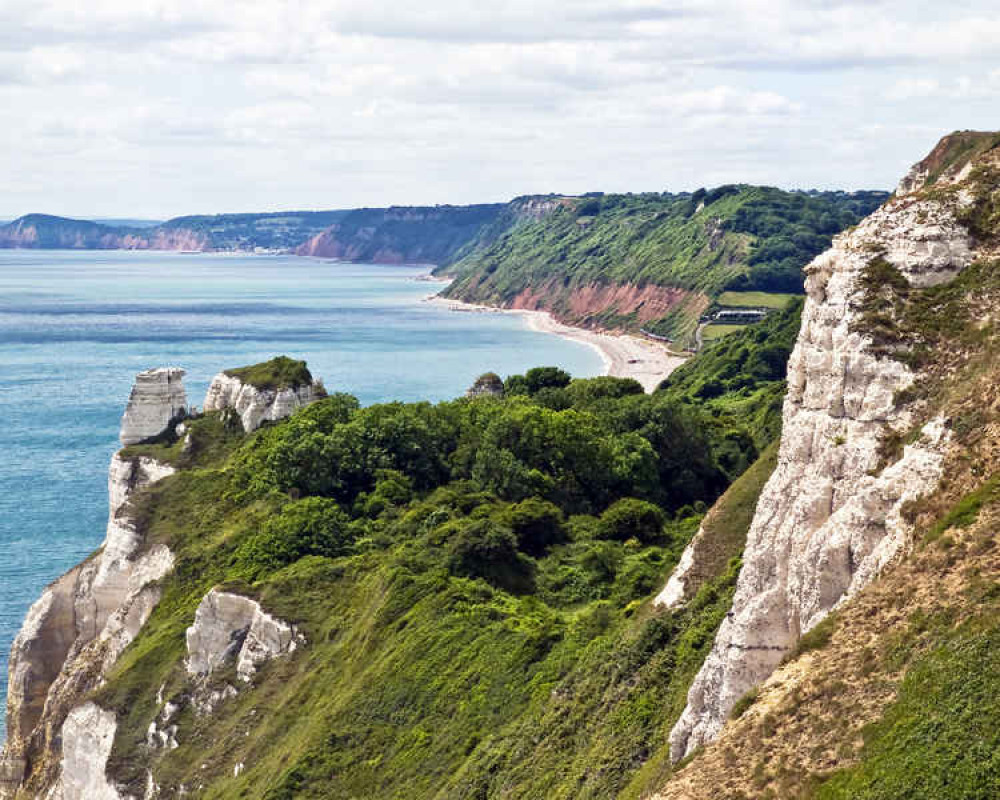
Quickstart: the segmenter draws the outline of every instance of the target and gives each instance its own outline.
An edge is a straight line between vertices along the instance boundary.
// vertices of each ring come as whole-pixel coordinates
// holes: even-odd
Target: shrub
[[[452,574],[483,579],[493,585],[514,592],[530,591],[533,587],[533,565],[517,551],[517,539],[510,530],[489,519],[471,520],[465,519],[452,524],[447,546],[449,570]]]
[[[335,557],[345,554],[353,542],[349,518],[332,499],[313,497],[287,504],[276,514],[270,517],[262,529],[248,539],[238,551],[237,560],[250,569],[254,575],[277,570],[308,555]]]
[[[536,498],[530,498],[505,509],[501,516],[501,522],[512,531],[517,540],[517,545],[521,550],[534,556],[543,555],[550,546],[564,539],[563,524],[564,515],[560,509],[552,503]]]
[[[598,531],[600,538],[624,541],[634,537],[646,544],[659,539],[666,519],[664,512],[657,506],[651,503],[633,498],[624,498],[613,504],[601,515]]]

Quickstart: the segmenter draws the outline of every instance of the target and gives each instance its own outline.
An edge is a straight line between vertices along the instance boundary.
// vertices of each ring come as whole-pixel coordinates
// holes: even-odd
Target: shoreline
[[[448,305],[450,310],[463,313],[497,313],[521,316],[528,329],[557,336],[589,346],[599,354],[603,364],[603,375],[636,379],[649,394],[676,368],[687,361],[687,357],[683,357],[672,354],[661,344],[629,334],[614,334],[570,326],[560,322],[548,311],[520,309],[509,309],[463,302],[433,294],[425,298],[426,302]]]

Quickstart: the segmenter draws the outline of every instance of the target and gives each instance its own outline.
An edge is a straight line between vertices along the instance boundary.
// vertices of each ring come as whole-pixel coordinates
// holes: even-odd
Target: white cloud
[[[246,0],[237,7],[209,0],[184,3],[162,0],[4,0],[0,16],[0,217],[39,207],[57,213],[166,215],[194,211],[503,199],[523,192],[685,188],[745,179],[788,186],[888,186],[947,129],[994,125],[1000,84],[1000,22],[989,3],[970,0],[917,9],[902,0],[719,0],[505,0],[490,4],[434,0],[415,5],[386,0]]]

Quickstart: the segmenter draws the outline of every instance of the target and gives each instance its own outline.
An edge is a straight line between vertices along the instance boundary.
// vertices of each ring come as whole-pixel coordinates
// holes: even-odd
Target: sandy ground
[[[549,313],[544,311],[515,310],[465,303],[432,295],[427,301],[445,304],[454,311],[480,313],[500,313],[520,315],[530,329],[556,335],[586,344],[598,352],[604,364],[604,375],[635,378],[648,393],[652,390],[687,358],[672,354],[662,345],[654,341],[630,335],[598,332],[566,325],[559,322]]]

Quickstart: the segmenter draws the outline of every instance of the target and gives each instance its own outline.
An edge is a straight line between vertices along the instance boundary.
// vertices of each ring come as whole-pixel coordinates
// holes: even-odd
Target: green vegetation
[[[733,307],[763,307],[777,309],[783,309],[796,299],[796,295],[784,293],[764,292],[745,292],[725,291],[715,300],[720,306]]]
[[[146,456],[182,469],[189,468],[195,465],[204,466],[213,465],[225,459],[231,450],[242,438],[243,428],[238,415],[229,411],[220,413],[214,412],[183,420],[189,431],[184,437],[178,437],[172,428],[149,442],[128,446],[120,452],[125,459]]]
[[[917,660],[905,677],[896,700],[881,720],[865,729],[861,764],[838,773],[818,790],[815,796],[823,800],[897,800],[938,797],[954,800],[986,800],[1000,795],[1000,729],[995,723],[1000,716],[1000,626],[996,611],[942,635],[939,646]]]
[[[799,330],[802,304],[801,300],[796,300],[787,308],[705,347],[699,355],[674,371],[657,390],[683,403],[697,407],[717,419],[719,435],[731,438],[733,458],[741,451],[747,451],[747,443],[740,441],[739,430],[748,433],[755,448],[754,453],[763,451],[780,433],[781,409],[785,388],[786,365]]]
[[[731,719],[738,719],[759,699],[760,693],[759,687],[753,687],[744,694],[733,706],[729,715]]]
[[[1000,474],[996,474],[963,498],[928,531],[925,537],[927,541],[935,541],[951,528],[964,528],[973,524],[977,519],[982,508],[992,503],[1000,502]]]
[[[830,641],[837,624],[837,618],[835,613],[830,613],[812,628],[800,637],[792,651],[786,656],[785,661],[793,661],[808,652],[824,648]]]
[[[730,601],[739,567],[740,535],[706,559],[694,598],[673,613],[655,612],[648,604],[715,499],[752,459],[753,437],[746,429],[723,432],[720,418],[667,391],[647,395],[630,379],[573,380],[559,369],[541,368],[506,378],[507,396],[361,408],[353,397],[335,394],[247,437],[228,427],[222,413],[189,422],[195,446],[181,453],[178,442],[151,443],[129,451],[175,456],[184,470],[146,490],[136,501],[137,524],[151,544],[167,542],[178,559],[150,621],[97,697],[120,721],[109,770],[137,792],[145,785],[148,760],[160,784],[204,783],[206,798],[377,797],[638,797],[643,786],[669,772],[668,733]],[[256,681],[207,717],[194,713],[184,667],[184,634],[203,595],[216,584],[260,598],[270,612],[299,624],[309,644],[294,656],[267,664]],[[162,685],[163,697],[179,704],[180,748],[150,753],[144,735],[159,709],[155,696]],[[771,466],[751,470],[713,525],[746,529],[746,513]],[[740,442],[752,455],[733,456]],[[224,670],[212,685],[233,679]]]
[[[700,190],[692,195],[653,194],[563,198],[543,217],[526,216],[488,242],[480,243],[445,271],[457,278],[445,294],[459,299],[508,305],[523,293],[543,302],[545,307],[573,321],[610,327],[645,328],[683,341],[689,338],[706,305],[726,291],[764,293],[766,304],[779,303],[774,293],[800,293],[802,286],[802,267],[830,244],[832,236],[871,212],[887,196],[881,192],[794,193],[764,187],[726,186],[710,191]],[[653,314],[642,304],[610,291],[603,295],[601,290],[623,284],[651,291],[664,290],[651,304],[661,309]]]
[[[882,257],[875,256],[864,269],[861,280],[864,293],[858,307],[859,313],[853,329],[870,337],[872,351],[880,357],[893,358],[916,368],[928,368],[941,360],[943,354],[961,349],[968,351],[982,347],[992,334],[990,326],[981,324],[985,312],[980,299],[1000,289],[1000,260],[981,260],[968,267],[951,281],[927,288],[910,287],[905,277]]]
[[[925,186],[932,186],[945,173],[960,164],[965,164],[978,158],[989,150],[1000,145],[1000,134],[994,133],[970,131],[958,131],[944,138],[924,163],[930,168]]]
[[[277,390],[287,388],[295,388],[308,385],[312,382],[312,376],[307,367],[305,361],[295,360],[285,356],[277,356],[269,361],[234,369],[226,370],[224,374],[238,379],[245,384],[249,384],[260,390]]]

